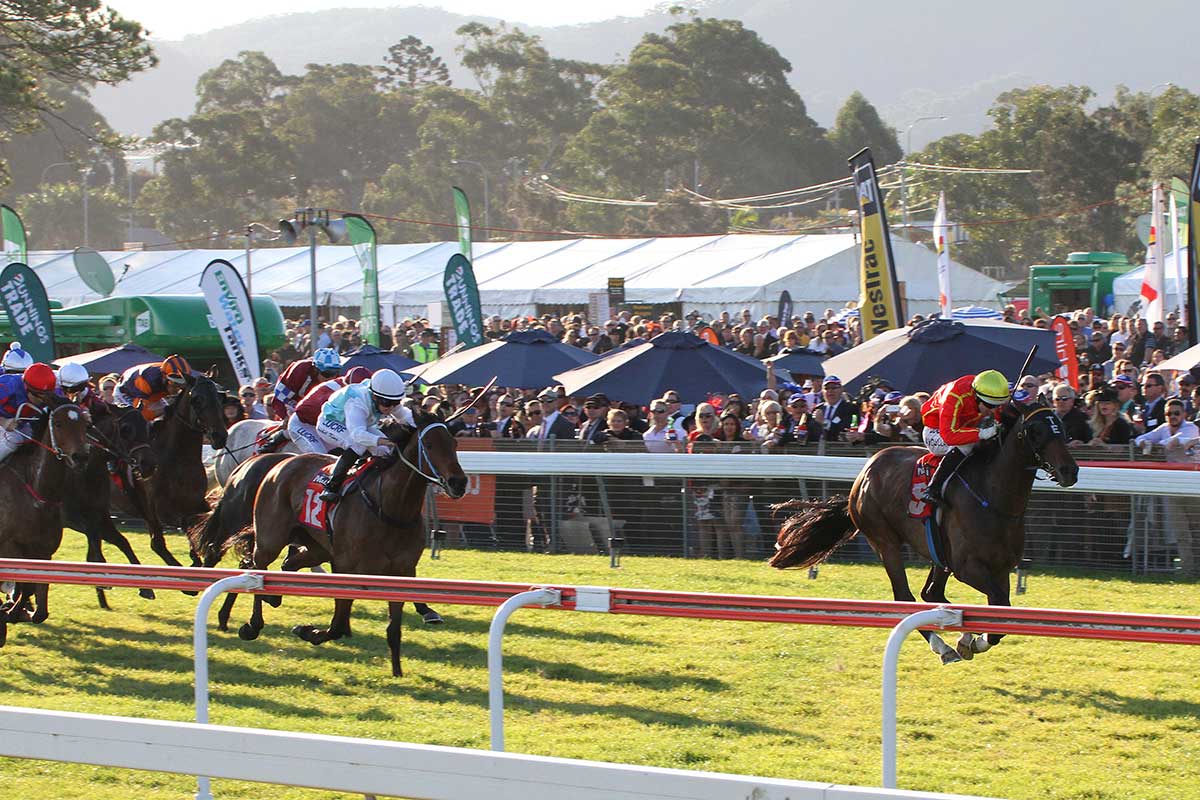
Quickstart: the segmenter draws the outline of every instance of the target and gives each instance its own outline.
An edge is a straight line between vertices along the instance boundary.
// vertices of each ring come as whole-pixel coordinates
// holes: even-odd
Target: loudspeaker
[[[331,220],[322,227],[332,244],[340,244],[347,240],[348,236],[347,225],[345,219],[338,219],[336,220]]]
[[[281,237],[290,245],[295,245],[306,226],[304,223],[294,220],[280,220],[278,224]]]

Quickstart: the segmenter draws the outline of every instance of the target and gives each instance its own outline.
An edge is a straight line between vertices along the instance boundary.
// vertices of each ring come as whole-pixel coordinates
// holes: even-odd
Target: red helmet
[[[343,378],[346,385],[350,385],[359,383],[370,378],[372,374],[371,370],[363,366],[355,366],[348,371]]]
[[[28,390],[43,392],[53,392],[57,385],[57,376],[48,364],[37,362],[28,367],[23,374],[24,384]]]

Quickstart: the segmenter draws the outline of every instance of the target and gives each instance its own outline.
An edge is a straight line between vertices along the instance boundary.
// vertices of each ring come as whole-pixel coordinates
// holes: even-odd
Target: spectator
[[[568,399],[561,387],[547,387],[540,392],[537,399],[541,402],[542,417],[538,431],[538,438],[544,440],[549,438],[564,439],[574,438],[576,422],[566,419],[561,412],[566,408]]]
[[[659,399],[651,402],[649,407],[651,416],[647,430],[643,435],[643,439],[646,449],[652,453],[676,453],[681,452],[680,439],[673,427],[668,412],[668,406],[665,400]]]
[[[439,354],[436,332],[432,328],[424,327],[419,334],[419,340],[416,344],[412,344],[410,348],[413,360],[422,364],[431,362],[437,359]]]
[[[1137,437],[1135,443],[1143,448],[1143,452],[1148,452],[1153,445],[1160,445],[1164,447],[1168,461],[1179,462],[1189,460],[1187,456],[1200,441],[1200,431],[1194,423],[1186,420],[1183,402],[1176,397],[1163,402],[1165,410],[1165,422]]]
[[[783,432],[779,443],[785,445],[803,445],[809,441],[810,433],[810,419],[807,399],[802,392],[790,396],[787,400],[785,405],[786,415],[783,419]]]
[[[1089,394],[1088,399],[1092,407],[1092,416],[1088,424],[1092,432],[1091,445],[1125,445],[1134,439],[1135,432],[1131,422],[1121,411],[1117,391],[1110,387],[1104,387]]]
[[[1139,433],[1145,433],[1162,424],[1165,420],[1165,407],[1164,403],[1166,386],[1164,376],[1157,372],[1147,372],[1143,378],[1142,387],[1143,401],[1133,416],[1133,421]]]
[[[786,430],[786,424],[781,421],[782,409],[779,403],[773,400],[767,400],[759,403],[756,422],[751,426],[750,434],[755,440],[771,447],[782,445],[782,438]]]
[[[1117,365],[1121,361],[1125,360],[1126,348],[1124,341],[1113,341],[1111,345],[1112,356],[1103,363],[1105,380],[1110,381],[1113,379]]]
[[[586,419],[579,429],[576,437],[585,444],[598,445],[604,444],[608,439],[607,430],[608,426],[607,417],[611,405],[606,395],[600,393],[589,396],[584,403],[584,411]]]
[[[115,373],[111,373],[102,377],[99,383],[100,396],[103,401],[110,404],[115,404],[114,393],[121,380],[121,376]]]
[[[726,410],[720,416],[716,439],[729,444],[723,451],[732,453],[747,452],[749,448],[743,444],[755,441],[744,430],[742,426],[742,420],[733,412]]]
[[[541,434],[543,427],[543,407],[540,401],[536,400],[525,401],[524,407],[518,412],[518,420],[526,430],[526,438],[537,439],[545,439]]]
[[[497,401],[496,429],[495,434],[496,438],[513,439],[520,439],[525,437],[526,429],[516,414],[515,402],[509,395],[501,395]]]
[[[1137,385],[1128,375],[1118,374],[1110,386],[1118,393],[1119,411],[1131,420],[1136,408]]]
[[[701,436],[705,436],[709,440],[715,440],[718,428],[715,407],[709,403],[705,402],[697,405],[694,417],[695,421],[695,428],[688,436],[688,442],[694,441]]]
[[[895,421],[898,441],[905,444],[922,444],[924,427],[921,413],[922,399],[914,395],[910,395],[902,398],[899,403],[900,411]]]
[[[1076,404],[1076,393],[1070,385],[1063,383],[1054,388],[1053,399],[1055,412],[1063,422],[1069,446],[1087,443],[1093,438],[1087,416]]]
[[[857,414],[853,404],[844,398],[843,387],[839,378],[835,376],[826,376],[822,382],[823,402],[814,409],[810,429],[810,438],[814,429],[817,436],[828,441],[837,441],[845,437],[846,441],[857,442],[862,440],[862,434],[857,431]]]
[[[244,409],[238,398],[228,397],[223,401],[222,408],[227,427],[232,425],[246,418]]]
[[[241,401],[242,414],[241,419],[268,419],[269,415],[263,403],[259,402],[256,394],[255,389],[252,385],[245,385],[239,391],[239,397]]]
[[[1090,334],[1088,346],[1083,352],[1081,359],[1087,366],[1102,365],[1112,357],[1113,352],[1106,339],[1105,334],[1097,329]]]
[[[629,419],[627,414],[623,409],[613,408],[608,411],[607,420],[607,439],[608,449],[613,450],[641,452],[646,449],[640,444],[643,440],[643,436],[629,426]]]

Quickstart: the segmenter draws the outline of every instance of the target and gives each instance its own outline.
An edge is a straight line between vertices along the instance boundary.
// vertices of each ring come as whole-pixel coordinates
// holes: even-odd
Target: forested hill
[[[1200,49],[1195,42],[1196,0],[1165,0],[1153,6],[1110,0],[1011,0],[1005,3],[972,3],[959,0],[926,0],[913,4],[882,3],[875,0],[713,0],[696,4],[704,16],[740,19],[792,63],[791,81],[817,122],[828,126],[850,92],[860,89],[890,123],[901,129],[919,116],[944,115],[948,120],[926,122],[913,130],[914,147],[951,132],[977,132],[987,126],[985,112],[1002,90],[1032,83],[1089,85],[1105,100],[1118,83],[1143,91],[1169,81],[1193,90],[1200,90]],[[299,73],[307,63],[380,63],[389,46],[410,34],[421,38],[450,64],[455,83],[471,86],[471,79],[456,61],[457,27],[471,20],[493,21],[426,8],[343,9],[275,16],[155,45],[162,65],[116,88],[99,87],[93,101],[117,131],[145,135],[160,120],[190,114],[195,103],[195,83],[200,74],[243,50],[263,50],[286,73]],[[624,56],[646,32],[664,29],[673,19],[664,11],[582,25],[545,28],[520,26],[541,37],[552,55],[607,64]]]

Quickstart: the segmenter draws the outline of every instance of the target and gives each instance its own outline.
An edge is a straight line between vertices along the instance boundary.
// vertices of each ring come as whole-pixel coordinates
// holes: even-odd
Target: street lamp
[[[900,169],[902,216],[903,226],[907,229],[909,225],[909,218],[907,198],[907,188],[906,179],[907,159],[911,151],[911,137],[912,129],[918,124],[924,121],[945,120],[946,116],[937,115],[933,116],[922,116],[912,121],[906,128],[906,143],[902,161],[898,165]]]
[[[301,231],[308,230],[310,256],[310,353],[316,351],[318,342],[317,325],[317,287],[316,238],[317,228],[322,229],[332,243],[337,244],[345,239],[345,221],[339,220],[331,223],[328,209],[305,208],[296,210],[292,220],[279,220],[279,235],[290,244],[294,244],[298,241]]]
[[[253,222],[246,225],[244,233],[246,241],[246,282],[247,294],[252,294],[252,280],[251,251],[256,238],[263,241],[277,241],[283,236],[280,232],[258,222]],[[262,236],[259,232],[274,235]]]
[[[487,241],[490,237],[489,192],[489,185],[488,172],[485,166],[481,163],[476,161],[464,159],[451,159],[450,163],[455,166],[462,165],[468,165],[477,167],[480,171],[482,175],[483,189],[484,235],[483,239]]]

